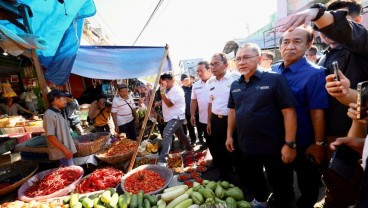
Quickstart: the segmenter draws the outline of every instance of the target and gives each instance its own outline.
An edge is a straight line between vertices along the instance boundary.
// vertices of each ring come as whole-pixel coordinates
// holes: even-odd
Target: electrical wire
[[[135,46],[136,43],[140,37],[143,33],[146,28],[149,24],[155,14],[158,10],[164,0],[159,0],[158,5],[157,3],[156,7],[152,13],[144,26],[139,34],[135,40],[132,45]]]

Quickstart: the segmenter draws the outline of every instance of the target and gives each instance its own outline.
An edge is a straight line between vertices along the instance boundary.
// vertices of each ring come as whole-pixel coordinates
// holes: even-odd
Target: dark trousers
[[[298,184],[301,193],[301,197],[297,201],[298,208],[313,208],[315,203],[317,202],[320,186],[321,188],[321,174],[317,166],[311,161],[306,158],[305,153],[305,148],[297,151],[297,156],[293,164],[294,170],[296,171]]]
[[[366,162],[366,167],[363,176],[361,188],[361,194],[358,206],[356,207],[361,208],[367,208],[368,206],[368,169],[367,171],[368,163],[368,159]]]
[[[232,159],[231,154],[226,148],[225,144],[227,136],[227,116],[222,118],[220,118],[212,113],[211,118],[211,136],[210,140],[213,145],[213,150],[210,149],[214,162],[219,170],[221,180],[230,180],[230,177],[229,173],[232,169],[232,163],[233,163]]]
[[[108,124],[107,124],[103,126],[94,126],[95,133],[96,132],[110,132],[110,128]]]
[[[198,132],[202,132],[203,134],[204,139],[206,139],[206,142],[207,146],[210,150],[210,152],[212,148],[213,150],[213,144],[212,140],[209,138],[211,137],[207,132],[207,124],[203,123],[200,123],[199,120],[196,124],[197,127],[198,137],[200,141],[203,141],[203,137],[202,140],[199,136],[200,133]],[[212,144],[210,143],[212,142]]]
[[[133,120],[123,125],[120,125],[119,128],[119,134],[122,133],[126,133],[127,138],[129,139],[136,140],[137,136],[136,134],[135,119],[133,119]]]
[[[191,123],[191,116],[189,115],[184,116],[186,117],[186,122],[187,120],[186,124],[183,124],[183,130],[185,135],[187,135],[188,130],[189,131],[189,135],[191,142],[192,145],[194,145],[196,141],[196,136],[194,128],[195,128]]]
[[[355,204],[359,198],[360,194],[360,186],[362,174],[362,169],[360,165],[361,164],[357,164],[353,178],[351,181],[347,181],[333,171],[332,171],[327,168],[323,169],[323,178],[327,188],[325,201],[324,208],[344,208]],[[327,148],[327,161],[329,161],[332,155],[333,151],[329,148]],[[327,140],[328,144],[336,140],[336,137],[328,137]]]
[[[195,115],[196,121],[197,135],[199,142],[204,142],[203,137],[204,139],[204,135],[205,131],[207,134],[206,128],[203,129],[198,127],[199,123],[200,123],[199,120],[199,116],[197,113],[196,117]]]
[[[294,195],[293,188],[293,173],[291,165],[284,164],[281,159],[281,154],[273,155],[252,155],[246,154],[242,152],[244,167],[247,167],[243,174],[243,176],[247,182],[246,182],[249,189],[253,194],[256,200],[260,202],[264,202],[267,201],[269,194],[267,187],[266,179],[263,173],[263,167],[265,167],[268,179],[273,191],[273,195],[275,200],[275,207],[285,208],[289,208],[291,204]]]

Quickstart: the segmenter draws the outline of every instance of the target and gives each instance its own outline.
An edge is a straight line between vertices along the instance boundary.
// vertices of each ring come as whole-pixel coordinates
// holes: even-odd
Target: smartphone
[[[331,160],[330,159],[329,169],[333,171],[340,176],[345,179],[349,181],[353,178],[355,171],[356,168],[360,159],[361,159],[361,155],[357,152],[349,147],[345,145],[341,145],[337,147],[337,148],[333,153]]]
[[[364,82],[359,82],[357,85],[357,105],[358,103],[357,111],[360,113],[357,115],[357,119],[362,119],[366,117],[367,116],[368,102],[368,81],[362,81]]]
[[[335,60],[332,64],[334,72],[334,73],[336,76],[335,80],[338,81],[340,81],[339,72],[338,74],[339,68],[337,60],[336,62]]]

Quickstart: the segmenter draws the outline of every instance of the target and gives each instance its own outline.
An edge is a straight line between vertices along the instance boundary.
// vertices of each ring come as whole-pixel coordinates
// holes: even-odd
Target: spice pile
[[[127,139],[123,139],[123,140],[116,142],[112,144],[111,145],[108,150],[105,154],[105,156],[112,156],[125,154],[136,149],[137,149],[138,145],[137,142]]]
[[[163,187],[165,183],[165,179],[160,176],[157,172],[150,170],[141,170],[137,172],[126,178],[125,182],[124,183],[124,189],[129,192],[136,194],[141,190],[143,190],[145,194],[146,193],[155,191]]]

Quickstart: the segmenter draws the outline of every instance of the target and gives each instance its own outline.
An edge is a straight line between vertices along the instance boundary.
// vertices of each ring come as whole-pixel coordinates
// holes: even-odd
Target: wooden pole
[[[161,73],[168,54],[168,45],[166,45],[164,55],[161,61],[161,63],[157,73],[157,75],[153,89],[152,94],[153,96],[150,97],[149,103],[147,107],[147,111],[143,121],[142,126],[137,139],[138,145],[141,143],[146,125],[151,111],[154,100],[156,90],[158,89],[158,85]],[[138,148],[137,148],[134,153],[131,159],[127,172],[128,172],[132,169],[136,159],[138,151]]]
[[[45,104],[46,108],[48,107],[49,103],[48,104],[47,94],[48,94],[46,82],[43,71],[42,70],[37,54],[35,49],[32,49],[31,52],[31,57],[33,61],[35,68],[36,68],[36,72],[37,76],[40,86],[42,94],[42,98]]]

